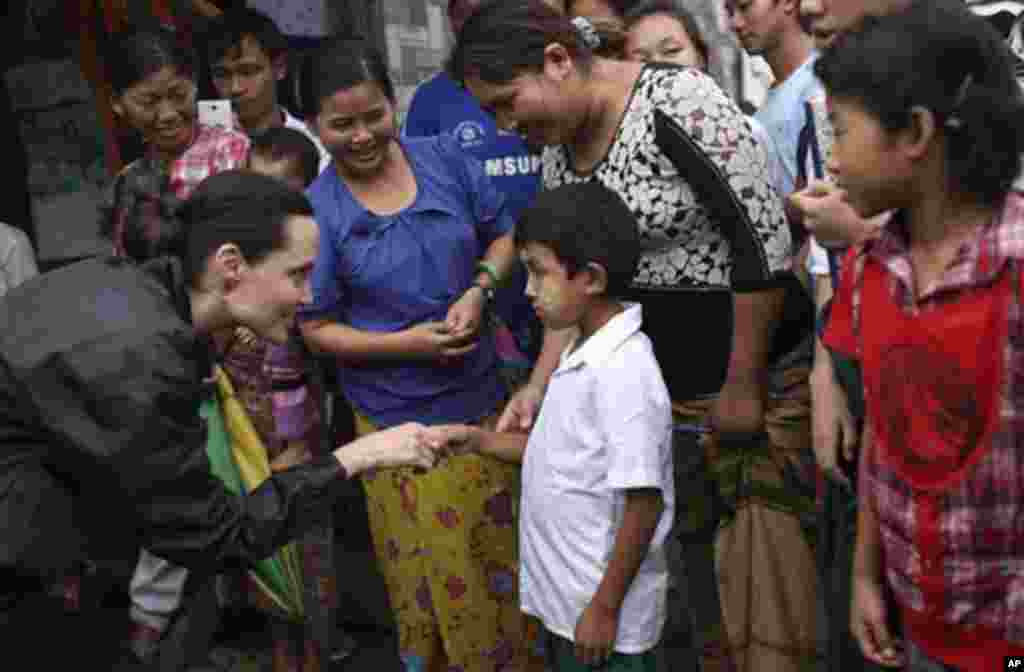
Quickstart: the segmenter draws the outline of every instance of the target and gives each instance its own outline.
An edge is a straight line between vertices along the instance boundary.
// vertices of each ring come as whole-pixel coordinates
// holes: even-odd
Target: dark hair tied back
[[[301,71],[300,84],[303,115],[308,118],[318,115],[323,100],[339,92],[368,82],[378,85],[385,96],[393,104],[396,100],[396,93],[385,62],[380,52],[363,38],[335,37],[317,48]]]
[[[446,70],[455,81],[464,81],[472,76],[496,84],[506,83],[525,73],[538,72],[544,67],[546,47],[555,43],[562,45],[582,69],[588,69],[594,53],[570,18],[552,8],[541,0],[486,0],[467,20],[459,33],[454,47],[446,64]]]

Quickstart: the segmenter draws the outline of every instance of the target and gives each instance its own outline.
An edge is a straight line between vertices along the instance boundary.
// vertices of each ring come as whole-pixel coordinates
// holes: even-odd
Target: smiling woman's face
[[[311,216],[289,216],[285,224],[283,245],[258,262],[244,267],[236,284],[224,295],[234,318],[239,325],[248,327],[258,335],[276,343],[286,343],[300,307],[312,300],[310,276],[319,246],[319,228]]]
[[[397,136],[394,107],[377,82],[367,81],[346,89],[341,89],[322,101],[316,120],[317,134],[334,159],[337,166],[345,175],[358,178],[370,177],[380,171]]]
[[[173,156],[180,154],[188,145],[191,138],[195,116],[196,86],[192,79],[181,74],[173,66],[166,66],[128,88],[113,100],[113,109],[118,116],[142,136],[144,142],[163,154]]]

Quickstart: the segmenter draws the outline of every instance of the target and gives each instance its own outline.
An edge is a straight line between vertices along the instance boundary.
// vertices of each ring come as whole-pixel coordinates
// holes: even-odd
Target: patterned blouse
[[[566,146],[548,147],[544,154],[544,187],[597,179],[621,196],[636,217],[644,250],[633,282],[634,298],[644,304],[645,330],[653,342],[673,399],[681,400],[716,392],[724,379],[731,341],[732,275],[737,264],[725,226],[738,226],[753,254],[755,275],[764,279],[763,287],[791,269],[791,240],[781,200],[772,182],[767,152],[757,141],[746,116],[710,78],[695,69],[649,64],[641,71],[608,154],[589,174],[576,173]],[[747,223],[716,221],[693,187],[656,141],[656,119],[661,117],[680,129],[695,150],[692,159],[705,176],[712,165],[718,180],[748,214]],[[691,329],[683,321],[689,315],[701,316],[701,329]],[[744,285],[743,290],[755,290],[760,287]]]
[[[120,172],[109,188],[105,199],[101,232],[112,241],[115,254],[140,259],[160,255],[160,243],[167,236],[167,227],[172,225],[175,209],[208,177],[218,172],[245,167],[250,145],[249,138],[240,132],[217,127],[197,126],[194,138],[185,152],[168,167],[150,153],[131,163]]]
[[[685,179],[655,142],[654,110],[661,110],[690,136],[724,176],[750,215],[771,274],[786,271],[791,267],[790,237],[779,196],[772,185],[767,153],[757,141],[745,115],[708,76],[696,70],[648,64],[639,77],[616,136],[605,158],[587,175],[575,173],[570,155],[564,146],[547,148],[544,155],[544,183],[547,188],[596,178],[619,194],[637,217],[644,251],[634,282],[637,287],[671,288],[689,284],[728,288],[733,264],[729,243]]]

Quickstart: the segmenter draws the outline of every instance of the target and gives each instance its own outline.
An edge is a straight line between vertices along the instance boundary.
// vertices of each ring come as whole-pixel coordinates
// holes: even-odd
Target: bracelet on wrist
[[[467,292],[475,288],[480,289],[485,299],[485,305],[489,305],[493,302],[495,295],[495,291],[493,287],[487,287],[478,283],[473,283],[467,291]]]
[[[490,278],[495,289],[500,286],[501,280],[499,275],[495,266],[485,261],[482,260],[477,262],[476,267],[476,271],[486,273]]]

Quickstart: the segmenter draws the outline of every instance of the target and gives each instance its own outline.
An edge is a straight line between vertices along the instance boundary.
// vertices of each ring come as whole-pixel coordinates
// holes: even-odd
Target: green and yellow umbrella
[[[234,493],[243,495],[252,491],[271,475],[271,471],[267,452],[244,407],[237,397],[228,375],[218,366],[216,370],[216,394],[202,405],[201,414],[207,423],[207,451],[213,473]],[[270,557],[255,564],[249,571],[251,577],[268,599],[291,621],[302,620],[303,613],[302,572],[295,544],[288,544]]]

